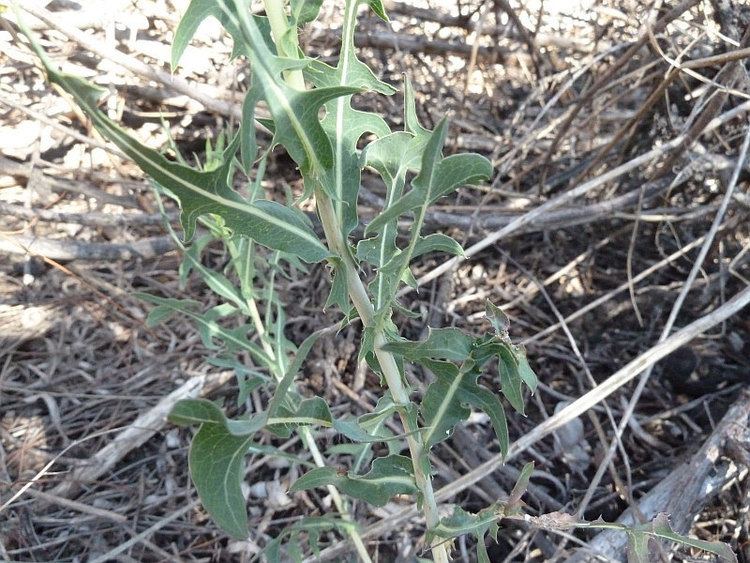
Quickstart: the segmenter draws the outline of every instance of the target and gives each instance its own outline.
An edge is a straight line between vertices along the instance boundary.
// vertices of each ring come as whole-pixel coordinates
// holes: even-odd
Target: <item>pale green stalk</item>
[[[423,510],[428,529],[434,529],[439,523],[440,519],[430,476],[423,471],[421,461],[427,453],[417,428],[414,428],[403,409],[411,403],[408,393],[404,387],[398,367],[392,354],[382,349],[386,342],[382,329],[377,326],[374,338],[374,349],[387,385],[396,404],[401,407],[399,412],[412,459],[416,484],[422,494]],[[332,250],[342,258],[343,273],[346,279],[350,297],[365,327],[374,326],[374,309],[346,246],[331,202],[321,188],[316,193],[317,206],[327,239]],[[434,560],[439,563],[449,562],[447,550],[440,538],[436,538],[431,547]]]
[[[440,519],[430,476],[424,472],[422,462],[427,453],[417,428],[413,426],[403,409],[412,403],[402,381],[400,372],[392,354],[382,349],[386,342],[382,328],[375,326],[376,332],[374,338],[374,350],[381,367],[387,385],[396,404],[400,406],[399,413],[405,431],[413,465],[416,484],[422,496],[423,510],[428,529],[436,529]],[[317,207],[330,249],[341,258],[341,274],[345,275],[349,295],[365,327],[374,326],[374,309],[349,250],[331,200],[321,186],[317,186],[315,192]],[[276,44],[280,45],[286,33],[293,33],[296,37],[296,30],[290,30],[283,3],[279,0],[264,0],[265,10],[271,24],[271,28]],[[447,563],[449,559],[445,543],[439,538],[435,538],[431,546],[433,558],[438,563]],[[292,71],[285,78],[290,86],[305,88],[301,70]],[[285,53],[287,57],[293,54]]]
[[[296,30],[291,30],[284,10],[285,0],[264,0],[263,2],[266,14],[269,20],[273,37],[276,45],[278,55],[288,58],[298,58],[297,48],[298,48],[298,38]],[[300,90],[304,90],[305,86],[303,74],[300,69],[285,71],[284,78],[288,85]],[[285,45],[284,39],[290,40],[295,52],[287,52]],[[285,37],[288,32],[290,37]]]
[[[278,382],[284,377],[284,370],[280,351],[275,351],[267,336],[267,332],[259,311],[256,299],[252,296],[246,299],[249,315],[261,342],[261,346],[268,356],[273,359],[273,364],[279,366],[279,371],[272,374]],[[298,430],[304,443],[318,467],[325,467],[325,462],[312,433],[308,426],[302,426]],[[352,526],[348,531],[351,540],[361,560],[366,563],[373,563],[358,530]],[[336,507],[344,520],[355,523],[349,512],[345,501],[334,486],[330,485],[327,488]],[[238,255],[237,247],[230,242],[230,249],[234,256]],[[256,180],[259,184],[262,173],[260,172]],[[257,191],[253,191],[252,201],[254,200]]]

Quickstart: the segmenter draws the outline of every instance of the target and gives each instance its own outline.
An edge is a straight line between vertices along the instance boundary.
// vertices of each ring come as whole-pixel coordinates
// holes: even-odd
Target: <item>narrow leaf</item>
[[[314,332],[307,337],[298,348],[293,361],[287,369],[283,377],[279,382],[276,388],[268,409],[270,416],[276,416],[283,405],[287,395],[293,384],[295,378],[314,345],[320,337],[329,332],[330,328],[325,328]]]
[[[229,351],[246,351],[261,365],[270,369],[274,368],[274,361],[261,347],[247,339],[246,335],[251,328],[248,324],[235,329],[227,329],[218,324],[215,318],[208,314],[201,314],[195,310],[199,304],[191,300],[182,300],[170,298],[164,298],[144,293],[135,293],[136,297],[148,302],[156,304],[158,312],[158,320],[162,320],[169,311],[182,314],[190,318],[197,326],[204,344],[207,348],[218,348],[213,343],[214,338],[221,341]]]
[[[485,543],[485,537],[489,532],[489,536],[494,536],[499,516],[494,505],[476,514],[469,513],[456,505],[452,515],[442,519],[436,527],[428,531],[428,538],[438,537],[443,541],[461,536],[465,534],[469,534],[475,537],[477,546],[477,561],[481,563],[490,563]]]
[[[413,468],[410,458],[398,455],[391,455],[384,457],[378,458],[373,461],[372,468],[367,474],[361,475],[341,474],[336,469],[329,467],[315,468],[298,479],[290,489],[291,493],[329,485],[333,485],[343,493],[378,507],[383,506],[396,494],[407,494],[416,492],[413,474]]]
[[[268,429],[278,436],[285,438],[289,437],[294,429],[300,426],[312,426],[333,427],[333,418],[326,402],[322,397],[314,397],[300,401],[294,410],[282,405],[273,415],[268,417]]]
[[[404,94],[404,118],[405,130],[417,137],[422,136],[424,137],[429,136],[430,131],[422,126],[419,122],[416,110],[416,98],[414,88],[411,81],[408,77],[405,79]]]
[[[501,391],[516,411],[523,415],[525,414],[525,404],[522,391],[522,380],[519,372],[517,360],[508,348],[504,347],[500,349],[500,358],[498,364],[498,368],[501,384]]]
[[[526,491],[534,469],[534,462],[528,462],[522,469],[516,482],[512,490],[509,495],[507,503],[507,509],[506,513],[510,514],[520,506],[521,502],[521,498]]]
[[[261,96],[261,92],[259,88],[251,86],[246,93],[242,108],[242,119],[240,131],[241,141],[240,150],[242,166],[246,174],[250,173],[257,154],[257,144],[255,128],[255,112],[256,106]]]
[[[368,4],[375,14],[379,17],[386,22],[390,21],[381,0],[366,0]]]
[[[668,517],[665,513],[658,513],[649,527],[650,529],[646,532],[658,538],[676,542],[686,546],[693,547],[703,550],[718,556],[722,563],[737,563],[737,558],[734,552],[728,544],[721,542],[712,542],[690,537],[676,533],[671,527]]]
[[[174,34],[171,53],[171,67],[173,72],[177,67],[184,52],[201,23],[207,18],[212,16],[219,20],[225,28],[229,31],[236,43],[240,39],[238,30],[230,24],[229,20],[224,12],[219,6],[216,0],[191,0],[190,4],[180,20],[180,22]]]
[[[424,237],[419,237],[416,243],[412,257],[415,258],[433,252],[442,252],[458,256],[464,256],[464,251],[460,244],[452,238],[444,234],[438,233],[434,233]]]
[[[322,2],[322,0],[291,0],[291,11],[294,22],[297,26],[300,26],[313,21],[317,18]]]
[[[458,506],[455,506],[452,515],[442,518],[438,526],[431,530],[431,535],[437,535],[442,538],[449,539],[455,538],[465,534],[471,534],[477,537],[483,538],[488,529],[499,517],[492,506],[476,514],[470,513]]]
[[[334,265],[332,276],[333,275],[330,292],[324,305],[324,310],[332,306],[337,306],[344,314],[351,309],[347,283],[347,273],[340,258],[334,258],[329,261]]]
[[[535,392],[538,384],[538,378],[530,365],[524,350],[519,350],[517,355],[519,375],[521,379],[533,393]]]
[[[220,273],[205,267],[200,261],[200,252],[191,252],[192,248],[183,254],[183,262],[186,266],[186,270],[195,270],[214,293],[232,303],[239,309],[246,313],[247,303],[236,286],[227,277]],[[205,237],[203,242],[208,242],[213,237]]]
[[[238,136],[225,151],[223,164],[215,170],[208,172],[200,172],[170,161],[160,154],[135,140],[97,108],[97,102],[103,90],[75,76],[59,72],[36,43],[30,38],[35,50],[46,68],[50,81],[57,84],[70,94],[92,121],[97,130],[131,158],[158,183],[171,192],[180,202],[182,209],[182,221],[187,240],[193,237],[198,216],[207,213],[215,213],[222,216],[227,226],[239,234],[243,234],[270,248],[292,253],[309,262],[320,261],[330,256],[329,252],[316,236],[309,223],[304,221],[301,215],[277,203],[269,201],[259,201],[251,205],[229,187],[233,167],[232,160],[238,148]]]

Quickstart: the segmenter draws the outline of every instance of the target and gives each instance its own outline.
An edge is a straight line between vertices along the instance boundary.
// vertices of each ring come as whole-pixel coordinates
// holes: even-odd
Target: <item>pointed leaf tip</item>
[[[248,534],[248,518],[241,488],[241,483],[244,476],[244,458],[252,441],[252,436],[243,437],[233,436],[221,424],[203,424],[193,439],[188,459],[191,476],[203,505],[220,528],[236,539],[245,539]]]
[[[341,472],[331,467],[324,467],[313,469],[298,479],[290,488],[290,493],[330,485],[337,487],[342,493],[367,502],[377,507],[384,506],[395,494],[406,494],[416,492],[411,459],[398,455],[390,455],[385,457],[378,458],[373,461],[371,470],[366,475],[353,475]]]

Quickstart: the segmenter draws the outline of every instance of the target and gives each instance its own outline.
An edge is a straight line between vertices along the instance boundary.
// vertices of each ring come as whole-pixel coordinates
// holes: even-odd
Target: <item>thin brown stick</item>
[[[369,33],[359,33],[355,34],[357,45],[382,49],[394,50],[402,52],[417,53],[424,55],[458,55],[464,57],[471,57],[474,47],[463,42],[450,41],[386,32],[373,32]],[[483,59],[496,59],[502,61],[510,54],[507,50],[497,47],[490,48],[482,46],[477,48],[477,56]]]
[[[540,65],[542,61],[542,57],[534,37],[523,24],[513,8],[507,0],[494,0],[496,4],[508,17],[527,46],[528,50],[537,72],[537,75],[541,75]]]
[[[84,503],[68,499],[38,490],[31,488],[27,488],[24,492],[35,498],[37,498],[50,504],[54,504],[62,506],[69,509],[88,514],[104,519],[113,521],[119,524],[124,524],[128,521],[127,517],[109,510],[102,509],[91,506]]]
[[[48,239],[26,235],[0,234],[0,252],[35,255],[63,261],[80,259],[85,260],[125,260],[137,258],[145,259],[152,258],[175,248],[170,236],[148,238],[132,243],[91,243],[67,240]]]
[[[645,30],[635,42],[583,93],[559,129],[550,146],[555,148],[570,128],[573,122],[582,109],[590,103],[596,93],[608,84],[619,70],[633,59],[637,53],[649,41],[649,30]],[[684,0],[669,11],[655,23],[651,32],[660,34],[668,24],[699,3],[699,0]],[[540,182],[540,190],[544,185],[547,170],[551,161],[554,148],[550,148],[541,164],[542,170]]]
[[[138,201],[133,197],[115,195],[104,191],[80,180],[73,180],[61,177],[59,170],[52,168],[43,168],[39,161],[31,171],[29,166],[0,155],[0,176],[6,175],[18,178],[22,178],[38,183],[37,188],[58,192],[69,192],[82,194],[94,198],[101,203],[108,203],[127,208],[138,208]]]
[[[37,220],[49,222],[56,222],[101,227],[111,227],[116,226],[120,227],[158,225],[162,225],[165,218],[158,214],[128,213],[108,213],[90,212],[86,213],[66,212],[59,212],[47,209],[31,208],[31,209],[15,205],[0,202],[0,214],[28,220]],[[170,213],[167,218],[171,221],[177,220],[177,213]]]

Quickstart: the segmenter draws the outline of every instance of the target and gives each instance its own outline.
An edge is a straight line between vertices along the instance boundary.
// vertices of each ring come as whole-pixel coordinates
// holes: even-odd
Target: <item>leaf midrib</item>
[[[202,187],[187,181],[162,166],[141,151],[137,145],[132,144],[126,135],[101,117],[98,109],[89,107],[89,115],[102,127],[107,131],[116,144],[120,143],[126,146],[151,166],[188,190],[198,192],[205,198],[211,200],[220,205],[234,209],[238,211],[252,215],[267,222],[274,224],[307,240],[316,246],[324,248],[317,238],[291,224],[285,223],[255,207],[223,197],[207,190]],[[61,80],[65,83],[66,89],[71,88],[74,92],[74,87],[69,84],[63,76]]]
[[[437,411],[436,416],[432,419],[430,427],[424,436],[424,444],[430,444],[431,439],[437,430],[439,423],[443,418],[449,407],[461,384],[464,374],[459,370],[456,376],[450,384],[447,392]]]
[[[269,85],[275,98],[281,105],[289,121],[302,143],[304,151],[313,164],[313,169],[319,171],[324,168],[319,160],[305,131],[289,104],[286,94],[276,81],[273,69],[269,63],[269,59],[273,57],[278,58],[278,56],[270,52],[261,39],[257,36],[258,30],[256,24],[247,18],[246,13],[242,12],[241,25],[248,33],[252,49],[248,54],[255,63],[256,68],[264,75],[260,81],[261,89]],[[234,20],[235,25],[239,23],[233,14],[226,12],[230,19]]]
[[[339,220],[343,226],[343,174],[344,110],[350,96],[341,96],[336,101],[335,150],[334,154],[335,162],[335,187],[336,199],[334,203]],[[344,23],[344,33],[342,37],[342,50],[340,55],[339,64],[341,71],[339,86],[346,86],[349,74],[349,56],[351,52],[352,42],[353,23],[356,18],[357,7],[358,3],[348,0],[346,8],[347,18]]]

